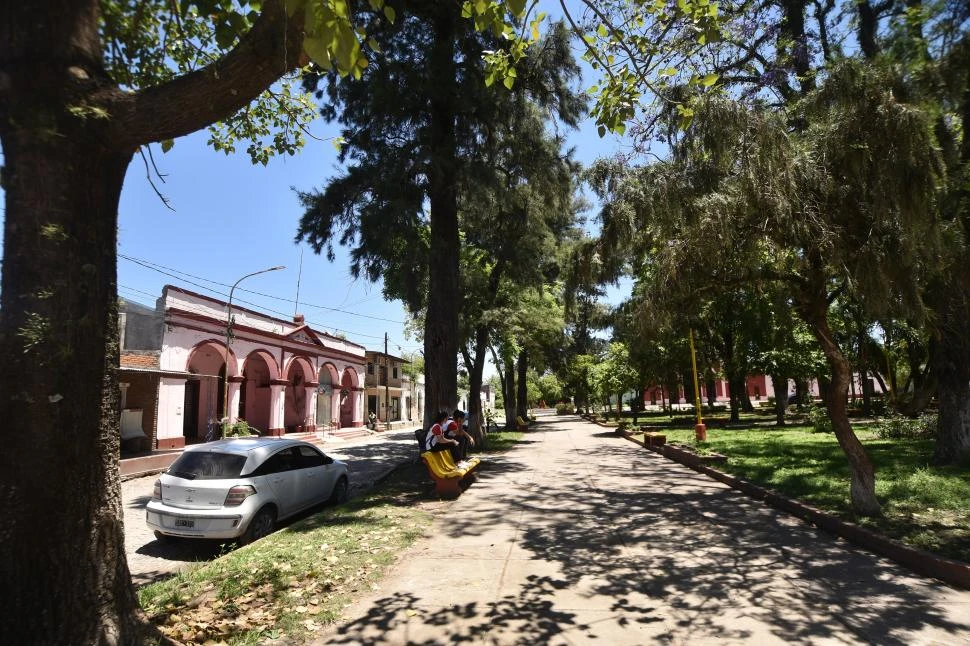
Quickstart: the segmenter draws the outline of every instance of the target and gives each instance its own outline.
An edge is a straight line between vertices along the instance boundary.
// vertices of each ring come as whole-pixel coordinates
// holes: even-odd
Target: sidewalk
[[[614,433],[571,417],[543,420],[510,453],[487,457],[477,481],[434,522],[433,537],[421,540],[400,558],[377,592],[347,607],[343,622],[320,633],[314,644],[429,644],[467,642],[479,644],[708,644],[970,644],[970,593],[919,577],[893,563],[853,547],[693,471],[615,437]]]

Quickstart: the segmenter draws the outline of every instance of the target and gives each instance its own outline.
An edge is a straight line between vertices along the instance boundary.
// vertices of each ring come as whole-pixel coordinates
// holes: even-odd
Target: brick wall
[[[159,369],[159,353],[141,353],[123,352],[120,358],[120,366],[134,368],[148,368]]]

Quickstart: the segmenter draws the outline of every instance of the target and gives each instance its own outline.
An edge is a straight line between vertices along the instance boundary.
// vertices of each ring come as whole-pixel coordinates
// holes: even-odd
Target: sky
[[[387,333],[389,353],[398,355],[422,350],[420,340],[405,336],[406,311],[399,301],[384,302],[380,285],[351,277],[346,249],[335,245],[336,260],[332,263],[305,244],[297,245],[294,238],[302,211],[294,188],[304,191],[322,187],[325,181],[339,171],[336,150],[330,141],[307,140],[306,147],[294,157],[274,157],[266,167],[251,164],[243,143],[238,154],[226,155],[206,146],[207,133],[202,131],[176,140],[169,153],[162,153],[158,145],[152,145],[153,158],[165,182],[154,177],[155,184],[174,210],[167,209],[146,178],[146,167],[140,155],[134,157],[128,170],[119,206],[118,292],[124,299],[152,306],[167,283],[226,301],[231,284],[246,274],[282,264],[287,268],[247,278],[234,290],[233,303],[289,320],[298,311],[314,329],[338,334],[371,350],[382,351]],[[590,120],[579,131],[569,134],[569,145],[576,147],[576,157],[585,164],[616,152],[621,143],[611,136],[600,139]],[[326,140],[338,134],[338,126],[319,119],[309,127],[313,136]],[[625,288],[610,290],[609,300],[618,301]]]

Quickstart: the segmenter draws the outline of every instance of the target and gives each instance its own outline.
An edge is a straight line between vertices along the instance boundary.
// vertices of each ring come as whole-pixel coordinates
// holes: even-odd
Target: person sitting
[[[474,440],[467,430],[466,412],[456,408],[451,418],[448,419],[444,426],[444,432],[446,436],[456,440],[457,445],[450,448],[455,464],[467,458],[469,446],[474,446]]]
[[[434,418],[435,422],[428,431],[426,436],[425,443],[426,450],[434,452],[448,450],[458,446],[459,442],[455,439],[446,435],[444,429],[444,424],[448,417],[447,411],[439,411]]]

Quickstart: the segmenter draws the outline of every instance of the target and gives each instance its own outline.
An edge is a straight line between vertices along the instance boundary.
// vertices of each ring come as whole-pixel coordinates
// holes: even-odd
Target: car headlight
[[[246,485],[244,486],[235,486],[230,489],[223,505],[227,507],[239,506],[250,496],[256,494],[256,489],[250,485]]]

